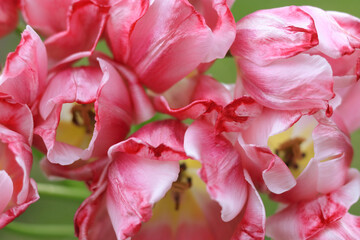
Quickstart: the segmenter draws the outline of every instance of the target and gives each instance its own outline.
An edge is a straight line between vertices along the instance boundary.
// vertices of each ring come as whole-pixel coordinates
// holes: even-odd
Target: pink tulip
[[[103,32],[107,18],[109,7],[95,1],[87,0],[74,1],[70,0],[60,1],[56,0],[48,1],[39,0],[33,1],[23,0],[22,5],[22,11],[26,21],[46,37],[45,43],[49,59],[49,63],[50,67],[57,66],[65,63],[72,62],[84,57],[87,57],[92,54]]]
[[[113,13],[110,17],[107,27],[107,38],[115,58],[119,62],[127,65],[133,69],[142,83],[155,92],[163,92],[192,71],[202,62],[209,62],[217,58],[224,57],[235,37],[235,27],[233,17],[225,0],[197,1],[172,0],[167,1],[156,0],[151,2],[146,11],[147,5],[146,1],[136,1],[141,7],[136,8],[135,14],[128,18],[127,10],[124,15],[114,13],[123,13],[122,4],[118,4],[112,8]],[[126,22],[132,23],[131,28],[125,25],[119,26],[118,22],[122,22],[126,16]]]
[[[359,224],[360,220],[359,218],[348,213],[349,207],[359,199],[360,179],[360,175],[358,171],[352,168],[348,172],[346,182],[338,188],[326,194],[318,195],[313,199],[296,202],[286,205],[278,212],[274,215],[268,218],[266,225],[266,233],[269,237],[277,239],[335,239],[358,239],[360,236]],[[314,185],[308,185],[307,188],[312,188]]]
[[[34,132],[42,138],[47,150],[47,157],[50,162],[64,165],[68,165],[79,159],[87,160],[93,157],[105,157],[109,147],[115,143],[125,138],[129,130],[132,119],[132,105],[130,101],[128,90],[116,69],[104,60],[100,60],[100,67],[89,67],[69,68],[54,74],[47,87],[43,95],[39,105],[39,109],[42,119],[39,118]]]
[[[161,111],[172,115],[183,120],[187,118],[204,120],[213,127],[214,132],[223,136],[233,143],[233,147],[237,153],[241,155],[244,168],[248,170],[252,180],[257,187],[264,185],[264,181],[272,185],[271,190],[277,192],[287,191],[294,186],[296,182],[284,162],[267,148],[267,140],[270,135],[284,130],[288,128],[298,120],[302,114],[300,111],[285,111],[275,110],[263,107],[250,97],[244,94],[239,84],[228,89],[214,79],[204,75],[201,75],[192,79],[186,79],[180,83],[184,85],[176,85],[162,96],[154,99],[155,106]],[[192,98],[176,97],[183,92],[189,92]],[[257,166],[253,168],[251,158],[260,159],[256,164]],[[274,177],[280,181],[273,181]],[[236,99],[232,99],[232,94]],[[245,150],[246,154],[242,154]],[[251,155],[250,160],[248,155]]]
[[[40,38],[31,27],[27,26],[22,35],[21,41],[15,51],[8,55],[4,69],[0,77],[0,92],[1,92],[10,96],[17,102],[27,104],[31,107],[36,103],[43,92],[47,83],[47,57],[45,48]]]
[[[28,206],[39,198],[36,186],[34,179],[30,179],[30,172],[32,164],[32,155],[30,145],[32,140],[33,122],[31,112],[27,106],[20,104],[10,102],[3,98],[0,101],[1,112],[0,113],[0,186],[1,190],[0,205],[0,228],[2,228],[25,211]]]
[[[359,77],[359,67],[358,63],[360,42],[360,36],[353,26],[359,23],[359,19],[345,14],[327,12],[314,7],[300,7],[293,6],[274,9],[258,11],[243,18],[237,24],[237,36],[230,52],[235,56],[239,67],[239,75],[247,92],[260,103],[267,107],[284,110],[300,110],[311,111],[329,108],[329,101],[337,94],[338,89],[353,84]]]
[[[187,160],[181,163],[179,169],[179,160],[187,159],[183,147],[186,127],[178,121],[172,120],[150,123],[139,130],[128,139],[111,147],[109,152],[112,162],[104,173],[99,183],[93,188],[94,192],[80,207],[75,217],[75,224],[78,237],[82,239],[96,239],[100,236],[105,236],[109,239],[125,239],[129,237],[136,239],[148,239],[151,233],[157,232],[158,239],[170,239],[174,237],[178,239],[197,239],[202,236],[209,239],[238,238],[251,236],[261,240],[264,235],[264,210],[260,199],[246,173],[241,173],[242,168],[235,169],[228,181],[236,179],[236,183],[232,182],[231,186],[224,186],[222,180],[218,185],[223,191],[229,193],[224,197],[220,197],[219,201],[227,207],[223,215],[227,222],[223,221],[220,216],[220,209],[216,202],[212,201],[207,194],[205,185],[195,173],[200,164],[193,160]],[[237,200],[238,192],[230,192],[237,187],[246,194],[240,197],[249,203]],[[225,160],[219,164],[228,169],[221,172],[225,174],[229,169]],[[221,173],[207,177],[216,182]],[[207,190],[213,193],[213,182],[209,182]],[[204,169],[209,170],[208,165]],[[241,208],[245,204],[247,208]],[[224,151],[230,149],[225,147]],[[238,162],[234,158],[234,163]],[[234,212],[229,208],[233,208]]]
[[[16,27],[18,22],[18,0],[4,0],[6,1],[1,1],[0,6],[0,37],[2,37],[8,34],[13,31]]]

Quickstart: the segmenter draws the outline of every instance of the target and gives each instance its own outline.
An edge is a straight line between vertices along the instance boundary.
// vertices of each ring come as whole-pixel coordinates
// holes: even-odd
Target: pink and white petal
[[[277,60],[268,65],[262,67],[247,60],[241,57],[237,58],[237,62],[241,72],[241,76],[245,90],[257,101],[261,104],[267,107],[282,110],[305,110],[326,109],[328,105],[328,101],[334,97],[333,89],[333,80],[331,67],[325,59],[319,56],[312,56],[305,54],[301,54],[290,58]]]
[[[177,179],[179,171],[179,166],[178,162],[171,162],[151,160],[128,154],[118,154],[109,168],[108,174],[107,201],[107,207],[110,218],[118,239],[125,239],[133,235],[139,230],[141,222],[147,221],[151,218],[153,205],[162,198],[171,187],[173,181]]]
[[[352,160],[353,156],[353,151],[351,143],[350,138],[338,129],[334,123],[328,125],[320,124],[314,129],[313,133],[315,157],[319,163],[319,174],[318,191],[325,194],[334,190],[338,188],[345,183],[346,179],[347,172]]]
[[[321,195],[312,201],[305,201],[290,205],[274,215],[268,218],[266,225],[267,230],[266,234],[270,237],[278,239],[307,239],[315,236],[332,224],[338,221],[347,214],[350,205],[357,201],[359,194],[360,175],[357,170],[351,169],[349,172],[348,182],[344,186],[333,192],[325,195]],[[351,193],[355,190],[355,194]]]
[[[271,199],[273,199],[280,202],[291,203],[310,200],[315,198],[318,194],[317,188],[319,175],[319,168],[318,163],[313,157],[310,161],[306,167],[302,172],[296,179],[296,185],[288,191],[284,192],[280,194],[271,194]]]
[[[95,101],[97,92],[103,75],[99,68],[95,67],[79,67],[77,68],[68,68],[54,74],[41,99],[39,107],[41,116],[46,119],[56,106],[58,106],[64,103],[79,102],[86,103]]]
[[[99,5],[90,0],[83,1],[78,1],[73,3],[69,16],[66,30],[53,35],[45,41],[45,46],[46,46],[50,62],[50,67],[55,65],[59,61],[68,58],[67,61],[72,61],[76,60],[71,56],[77,56],[78,59],[83,56],[76,54],[88,52],[92,53],[94,50],[105,26],[108,13],[108,7]]]
[[[359,238],[360,236],[360,217],[352,215],[348,213],[346,213],[344,217],[340,220],[336,222],[331,223],[328,227],[318,234],[311,238],[313,240],[317,239],[320,240],[329,240],[346,239],[350,239],[354,240]]]
[[[102,238],[109,240],[115,240],[117,239],[113,228],[111,222],[106,206],[106,183],[104,183],[92,194],[83,202],[77,211],[74,218],[75,231],[75,235],[80,239],[87,240],[96,240]]]
[[[242,157],[246,159],[244,162],[244,168],[246,168],[255,184],[264,190],[268,190],[276,194],[280,194],[291,189],[296,185],[296,181],[290,171],[286,165],[277,155],[273,154],[269,148],[265,147],[258,146],[250,144],[240,144],[243,149],[245,156]]]
[[[242,131],[242,135],[243,141],[247,144],[254,144],[260,146],[267,146],[268,138],[272,136],[282,132],[288,129],[299,120],[302,115],[301,111],[286,111],[276,110],[268,108],[263,108],[261,114],[256,117],[252,119],[250,126],[246,130]]]
[[[205,56],[204,62],[209,62],[214,60],[217,58],[224,58],[235,38],[236,31],[236,27],[234,18],[229,8],[226,0],[210,0],[212,1],[204,0],[198,1],[190,0],[189,3],[193,5],[198,13],[202,16],[205,21],[207,26],[210,30],[208,44],[210,47],[208,52]]]
[[[106,24],[106,35],[107,41],[116,61],[122,62],[126,62],[128,58],[130,53],[129,42],[130,35],[136,23],[146,12],[149,6],[149,0],[126,0],[124,1],[119,1],[112,6],[109,12],[109,17]]]
[[[183,148],[185,129],[186,131],[186,126],[179,121],[173,120],[166,120],[149,123],[137,131],[128,139],[112,146],[109,150],[109,156],[113,158],[115,157],[117,153],[121,153],[135,154],[140,157],[165,161],[179,161],[187,158]]]
[[[18,22],[18,15],[17,11],[18,5],[18,0],[8,0],[4,1],[1,1],[0,6],[0,17],[1,15],[0,24],[0,37],[2,37],[8,34],[13,31],[16,27]]]
[[[222,209],[221,216],[224,221],[229,221],[236,217],[243,208],[247,197],[247,188],[240,157],[230,142],[226,138],[221,135],[216,135],[214,128],[204,121],[197,120],[189,127],[185,135],[184,147],[187,154],[194,159],[200,161],[202,165],[202,167],[199,172],[201,179],[206,183],[208,191],[211,197],[221,205]]]
[[[29,25],[22,34],[21,40],[15,52],[9,54],[6,61],[5,66],[0,79],[0,91],[9,95],[14,98],[17,102],[25,104],[32,105],[35,101],[42,93],[47,83],[47,57],[45,47],[40,38]]]
[[[223,132],[239,132],[250,127],[254,118],[257,118],[262,112],[263,107],[257,103],[251,97],[243,96],[245,97],[238,98],[232,101],[224,107],[219,115],[215,126],[218,133]]]
[[[196,79],[196,85],[194,91],[192,95],[192,100],[211,100],[215,102],[216,104],[220,106],[224,106],[228,104],[232,99],[231,92],[222,84],[215,79],[207,75],[199,75]]]
[[[86,182],[89,186],[97,183],[100,178],[102,172],[110,161],[107,157],[98,159],[92,162],[80,160],[81,161],[77,161],[70,165],[65,165],[54,164],[45,158],[40,162],[41,168],[48,178],[52,179],[53,178],[59,178],[69,179]]]
[[[35,202],[40,198],[37,191],[37,187],[35,181],[32,179],[30,179],[28,195],[25,201],[18,204],[18,205],[11,208],[1,215],[0,216],[0,229],[2,228],[12,221],[26,210],[29,206],[30,205]]]
[[[350,35],[355,39],[351,39],[349,35],[350,40],[354,40],[356,41],[355,43],[359,44],[360,38],[360,19],[356,17],[346,13],[333,11],[327,11],[327,15],[328,14],[333,18],[334,18],[337,23]]]
[[[345,90],[345,94],[341,94],[343,95],[341,104],[334,111],[334,115],[342,120],[345,125],[347,129],[350,133],[353,132],[360,127],[360,112],[358,111],[354,111],[357,105],[360,101],[360,81],[359,81],[354,85],[350,86]]]
[[[307,50],[317,45],[318,41],[317,32],[315,28],[314,22],[311,16],[296,6],[291,6],[287,7],[258,11],[243,18],[237,23],[237,32],[235,41],[231,48],[232,55],[244,58],[262,66],[266,65],[277,59],[289,58]]]
[[[151,5],[146,13],[136,24],[130,36],[130,43],[131,49],[129,58],[126,64],[133,68],[138,75],[141,82],[155,92],[162,92],[166,90],[193,70],[204,60],[204,54],[206,54],[209,48],[207,44],[209,31],[205,23],[201,18],[192,5],[185,1],[179,1],[172,0],[168,1],[154,1]]]
[[[15,103],[11,103],[4,99],[0,99],[0,110],[1,108],[0,117],[0,123],[7,128],[24,136],[26,142],[31,146],[34,125],[31,110],[25,105]]]
[[[332,58],[338,58],[344,55],[350,54],[354,52],[354,47],[352,43],[353,42],[348,39],[352,37],[345,31],[341,27],[330,14],[321,9],[314,7],[306,6],[300,8],[307,13],[313,18],[318,36],[319,44],[314,50],[319,51]]]
[[[138,77],[131,71],[125,67],[121,65],[117,65],[117,68],[122,76],[126,79],[129,90],[129,92],[133,106],[133,116],[135,124],[139,124],[143,122],[148,120],[153,117],[155,113],[154,108],[144,88],[139,81]]]
[[[171,109],[166,99],[162,96],[158,96],[154,98],[154,104],[157,111],[168,114],[172,116],[181,120],[188,119],[186,118],[192,119],[196,119],[206,113],[211,113],[209,112],[215,111],[219,112],[221,111],[221,107],[219,106],[211,100],[197,100],[192,102],[188,105],[184,107],[176,109]]]
[[[66,30],[67,16],[71,9],[72,0],[22,0],[21,5],[22,10],[22,14],[26,22],[42,34],[47,37],[55,34],[62,31]]]
[[[98,156],[100,157],[105,156],[110,146],[124,139],[129,132],[132,121],[133,110],[131,101],[127,87],[121,77],[112,65],[103,60],[99,60],[100,66],[104,74],[97,92],[95,105],[96,119],[94,133],[88,148],[84,152],[81,159],[87,159],[92,156]]]
[[[0,199],[0,220],[2,216],[2,214],[7,207],[9,203],[12,198],[13,192],[13,184],[11,179],[9,175],[4,170],[0,170],[0,187],[2,192],[2,196]]]
[[[247,239],[260,240],[265,238],[265,220],[266,218],[265,209],[261,199],[248,173],[245,170],[245,178],[248,184],[248,197],[247,202],[243,216],[241,221],[238,225],[236,231],[233,235],[231,239],[235,240],[236,239]]]

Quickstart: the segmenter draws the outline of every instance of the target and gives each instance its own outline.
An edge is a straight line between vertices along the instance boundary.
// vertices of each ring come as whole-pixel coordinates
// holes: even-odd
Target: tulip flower
[[[0,92],[1,92],[10,96],[17,102],[27,104],[31,107],[36,103],[43,92],[47,83],[47,57],[45,48],[40,38],[30,26],[27,27],[22,34],[21,40],[15,51],[15,52],[9,54],[6,60],[5,66],[0,78]]]
[[[359,23],[359,19],[348,15],[324,11],[314,7],[302,7],[293,6],[267,10],[261,10],[245,17],[237,23],[237,36],[230,53],[235,56],[239,70],[239,75],[247,92],[261,104],[270,108],[286,110],[301,110],[312,112],[321,109],[328,109],[330,115],[329,101],[334,98],[340,88],[354,84],[355,80],[359,78],[359,68],[358,61],[359,55],[360,37],[357,31],[352,31],[355,25]]]
[[[8,99],[0,98],[0,106],[2,110],[0,113],[0,183],[1,190],[0,205],[0,228],[2,228],[25,211],[30,204],[38,200],[39,197],[35,181],[30,178],[30,172],[32,165],[32,155],[30,146],[32,139],[33,123],[31,111],[27,106],[16,103],[12,103]]]
[[[68,68],[55,74],[49,83],[43,95],[39,105],[39,109],[42,119],[39,118],[34,132],[41,137],[46,147],[47,157],[50,162],[64,165],[68,165],[80,159],[87,160],[93,157],[102,157],[106,156],[107,151],[110,146],[124,138],[128,132],[132,118],[131,104],[127,88],[117,71],[108,63],[104,61],[100,61],[101,70],[99,67],[90,67]]]
[[[349,207],[359,199],[360,179],[359,171],[351,168],[348,172],[346,182],[338,188],[326,194],[318,195],[314,199],[301,201],[285,205],[281,210],[267,220],[266,227],[267,227],[266,234],[270,237],[281,240],[282,239],[343,239],[357,239],[360,235],[359,224],[360,218],[348,213]],[[307,185],[307,189],[311,189],[315,185]]]
[[[147,239],[152,232],[158,230],[159,239],[180,238],[192,239],[196,237],[208,237],[212,239],[221,239],[225,236],[236,239],[247,236],[251,236],[261,239],[264,235],[264,210],[260,199],[247,174],[243,172],[239,165],[226,164],[226,160],[230,160],[234,163],[238,164],[237,156],[226,152],[232,150],[227,145],[222,148],[225,158],[217,164],[223,168],[223,172],[218,172],[205,162],[200,163],[194,160],[188,160],[183,148],[186,126],[175,120],[167,120],[160,122],[155,122],[143,127],[128,139],[111,147],[109,151],[109,155],[112,161],[96,186],[92,195],[82,204],[77,213],[75,219],[76,228],[79,238],[90,239],[95,239],[100,236],[106,236],[110,239],[125,239],[129,237],[136,239]],[[202,182],[196,172],[201,166],[200,175],[203,180],[205,171],[211,170],[214,174],[208,176],[209,181]],[[236,182],[225,187],[227,180],[221,182],[219,177],[226,173],[230,173],[228,180]],[[223,208],[221,218],[219,206],[208,197],[207,190],[210,194],[211,198],[219,202]],[[218,188],[226,194],[213,197]],[[213,185],[219,179],[218,186]],[[236,167],[232,172],[231,167]],[[232,192],[237,187],[238,191]]]

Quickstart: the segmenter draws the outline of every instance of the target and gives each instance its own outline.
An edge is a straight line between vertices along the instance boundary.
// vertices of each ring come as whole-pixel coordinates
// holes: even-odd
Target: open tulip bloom
[[[21,31],[21,40],[14,52],[8,54],[0,78],[0,229],[0,239],[6,229],[44,237],[64,236],[56,225],[48,236],[39,227],[21,226],[22,218],[15,220],[42,196],[52,195],[83,200],[74,217],[74,229],[70,233],[81,240],[190,240],[295,239],[319,239],[360,240],[360,219],[350,207],[358,202],[360,195],[360,172],[355,168],[351,168],[357,147],[352,145],[351,136],[360,126],[360,19],[345,13],[324,10],[310,6],[292,6],[256,11],[236,22],[230,9],[235,1],[228,0],[4,0],[0,2],[0,37],[5,37],[16,29]],[[215,77],[210,74],[214,63],[225,57],[233,58],[238,73],[231,83],[225,85],[222,75]],[[49,179],[45,185],[30,172],[38,166]],[[32,161],[34,151],[42,155],[42,161]],[[61,180],[49,192],[50,180]],[[269,204],[278,208],[270,215]],[[76,181],[85,183],[85,187],[73,183]]]

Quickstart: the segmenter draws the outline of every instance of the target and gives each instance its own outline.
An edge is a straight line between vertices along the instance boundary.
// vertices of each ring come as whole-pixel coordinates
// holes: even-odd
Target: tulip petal
[[[268,64],[277,59],[292,57],[317,45],[318,41],[317,34],[313,20],[311,16],[297,6],[284,7],[266,10],[261,10],[251,14],[241,19],[237,24],[237,30],[236,39],[231,49],[231,53],[235,56],[240,56],[257,64],[262,66]]]
[[[208,37],[209,30],[201,19],[198,14],[192,6],[184,1],[177,1],[173,0],[167,1],[157,1],[151,5],[146,13],[136,24],[130,37],[130,45],[131,49],[128,61],[126,63],[132,67],[138,75],[141,82],[156,92],[162,92],[194,70],[204,59],[204,53],[208,48],[206,44]]]
[[[8,34],[16,28],[18,21],[18,15],[17,10],[18,0],[10,0],[6,1],[1,1],[0,6],[0,13],[1,17],[0,22],[0,37],[2,37]]]
[[[207,185],[207,189],[211,197],[221,205],[222,209],[221,217],[225,221],[229,221],[236,217],[243,207],[247,197],[247,189],[242,167],[240,157],[229,141],[220,135],[216,135],[212,127],[204,121],[199,120],[192,123],[185,135],[185,142],[184,146],[186,153],[194,159],[201,161],[202,167],[199,172],[201,178]]]
[[[60,64],[77,60],[82,57],[91,55],[95,48],[105,26],[108,11],[108,7],[99,5],[89,0],[84,1],[78,1],[73,3],[67,23],[67,29],[52,36],[45,41],[45,46],[46,46],[50,62],[49,65],[54,67],[54,64]],[[61,60],[61,62],[57,63],[57,62]]]
[[[333,80],[331,67],[325,59],[319,56],[312,56],[305,54],[301,54],[290,58],[277,60],[268,65],[262,67],[243,58],[237,58],[237,62],[241,71],[241,76],[244,87],[251,97],[252,97],[261,104],[267,107],[282,110],[287,110],[326,109],[328,105],[327,102],[334,97],[333,89]]]
[[[334,191],[325,195],[321,195],[314,200],[301,202],[292,204],[282,210],[269,218],[268,219],[266,225],[266,234],[270,237],[281,240],[284,239],[308,239],[316,236],[336,222],[340,221],[346,214],[351,205],[358,200],[360,192],[360,175],[358,171],[354,169],[351,169],[348,176],[347,183],[337,190]]]
[[[47,83],[47,57],[45,47],[40,38],[31,27],[27,26],[25,30],[22,34],[21,42],[13,53],[10,53],[7,58],[3,72],[0,79],[0,92],[5,93],[14,98],[17,102],[25,104],[32,105],[35,101],[42,93]]]
[[[154,204],[161,199],[170,188],[173,181],[177,179],[179,171],[179,164],[175,162],[159,161],[147,159],[134,155],[124,154],[120,154],[109,167],[108,178],[109,183],[107,190],[107,206],[110,217],[118,239],[124,239],[135,234],[139,229],[141,222],[148,221],[152,215],[151,211]]]
[[[129,42],[129,38],[132,31],[137,21],[145,14],[148,9],[149,1],[147,0],[124,0],[118,2],[112,6],[109,12],[109,17],[107,21],[106,28],[106,32],[107,40],[114,56],[115,61],[124,62],[128,59],[130,53]]]
[[[174,120],[163,120],[165,121],[153,122],[143,127],[137,131],[128,139],[113,146],[109,150],[109,154],[115,151],[118,151],[131,154],[135,154],[140,157],[155,159],[165,161],[179,161],[187,158],[183,148],[184,136],[186,128],[181,122]]]
[[[0,218],[3,212],[6,208],[12,197],[13,191],[13,184],[11,179],[8,174],[4,170],[0,170],[0,186],[2,193],[2,195],[0,199]]]
[[[66,23],[67,15],[70,11],[70,6],[73,1],[71,0],[22,0],[22,13],[26,23],[30,25],[42,34],[47,37],[62,31],[66,30]]]

